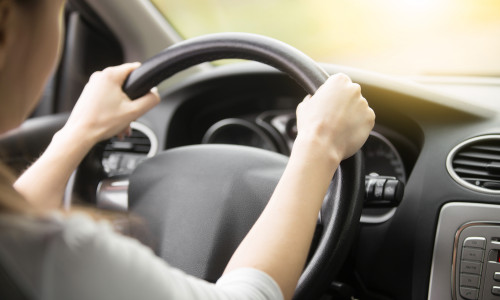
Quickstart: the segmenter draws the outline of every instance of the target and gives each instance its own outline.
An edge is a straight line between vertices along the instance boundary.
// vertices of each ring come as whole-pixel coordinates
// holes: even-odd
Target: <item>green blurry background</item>
[[[176,27],[183,37],[192,37],[207,33],[227,31],[237,31],[257,33],[277,38],[298,48],[318,61],[341,64],[394,74],[413,75],[422,74],[445,75],[471,75],[500,76],[500,0],[281,0],[152,0],[165,17]]]

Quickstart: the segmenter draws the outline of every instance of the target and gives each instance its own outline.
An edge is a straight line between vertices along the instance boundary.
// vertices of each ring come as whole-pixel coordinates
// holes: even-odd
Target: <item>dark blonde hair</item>
[[[0,214],[16,214],[22,216],[29,216],[42,217],[52,210],[38,208],[32,204],[13,187],[17,177],[14,172],[6,165],[1,161],[2,157],[0,155]],[[134,236],[139,233],[143,235],[146,230],[143,220],[138,217],[126,212],[116,212],[96,209],[96,208],[80,204],[67,211],[63,209],[55,209],[64,214],[69,215],[76,212],[81,213],[85,213],[95,220],[105,220],[111,222],[116,230],[125,235]],[[44,0],[0,0],[0,4],[12,3],[20,7],[26,12],[34,12]],[[0,14],[0,22],[2,16]]]
[[[58,211],[66,215],[70,215],[74,213],[84,213],[96,221],[106,221],[110,222],[114,229],[121,234],[135,238],[144,244],[151,247],[153,245],[153,241],[143,220],[137,216],[126,212],[117,212],[98,209],[80,204],[65,212],[62,208]],[[35,207],[24,198],[13,186],[16,179],[13,172],[6,166],[0,162],[0,214],[15,214],[21,216],[43,217],[51,210],[45,210]]]

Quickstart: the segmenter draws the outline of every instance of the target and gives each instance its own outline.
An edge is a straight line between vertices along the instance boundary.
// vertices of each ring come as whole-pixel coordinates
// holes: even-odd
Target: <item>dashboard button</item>
[[[480,276],[476,275],[468,274],[460,274],[460,286],[470,287],[479,288],[480,280]]]
[[[500,296],[500,286],[493,286],[492,289],[491,293],[494,295]]]
[[[500,272],[495,272],[494,275],[494,280],[496,281],[500,281]]]
[[[486,239],[483,237],[469,237],[465,239],[463,246],[465,247],[478,248],[485,249],[486,243]]]
[[[480,275],[481,273],[482,268],[482,264],[478,262],[461,261],[461,267],[460,272],[463,273],[475,274]]]
[[[464,298],[470,300],[476,300],[478,299],[479,291],[478,289],[474,288],[460,287],[460,295]]]
[[[482,250],[474,248],[463,248],[462,253],[462,259],[465,260],[483,262],[484,250]]]

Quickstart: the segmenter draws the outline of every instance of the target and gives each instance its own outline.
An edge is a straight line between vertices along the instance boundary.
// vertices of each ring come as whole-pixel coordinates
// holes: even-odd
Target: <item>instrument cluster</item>
[[[296,117],[294,111],[269,111],[256,115],[250,115],[237,118],[230,118],[221,120],[212,125],[203,136],[202,143],[213,144],[231,144],[255,147],[289,155],[296,137],[297,133]],[[405,183],[407,179],[407,174],[405,169],[405,165],[398,150],[389,139],[375,129],[371,132],[369,137],[361,150],[364,154],[366,176],[380,176],[397,178],[400,182]]]

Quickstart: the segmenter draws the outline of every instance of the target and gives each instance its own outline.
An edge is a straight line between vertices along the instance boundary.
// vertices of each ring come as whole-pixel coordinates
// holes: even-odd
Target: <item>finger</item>
[[[376,115],[374,111],[371,107],[368,107],[370,118],[370,119],[371,124],[372,130],[375,124],[376,119]]]
[[[153,87],[151,90],[151,93],[155,94],[158,98],[160,97],[159,92],[157,87]]]
[[[361,96],[362,95],[361,92],[361,86],[357,83],[351,83],[351,86],[354,92],[359,95]]]
[[[329,98],[329,95],[338,91],[340,87],[346,86],[347,84],[352,83],[351,79],[346,75],[342,73],[336,73],[328,78],[319,88],[316,92],[317,97],[324,97]]]
[[[350,83],[352,82],[351,78],[347,75],[343,73],[337,73],[335,74],[329,78],[329,79],[342,81]]]
[[[128,126],[117,134],[117,136],[120,140],[124,140],[126,136],[127,137],[130,137],[131,135],[131,130],[132,130],[129,124]]]
[[[137,118],[138,117],[148,111],[155,106],[160,102],[160,97],[157,88],[153,88],[150,92],[143,96],[129,103],[130,107],[135,114]]]
[[[141,63],[137,62],[133,62],[135,63],[127,63],[117,66],[107,68],[103,71],[104,73],[109,72],[110,77],[112,77],[114,81],[115,80],[121,84],[122,84],[132,71],[140,67]]]

